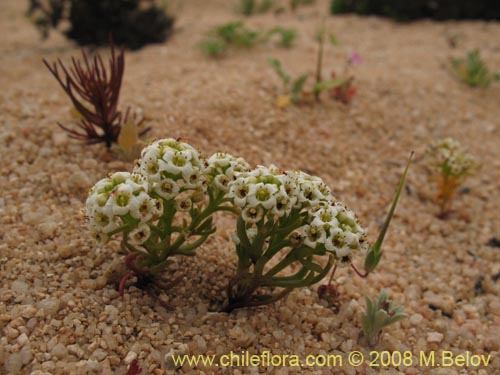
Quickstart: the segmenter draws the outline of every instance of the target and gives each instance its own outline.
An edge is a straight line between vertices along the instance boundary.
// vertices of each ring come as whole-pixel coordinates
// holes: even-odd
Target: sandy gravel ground
[[[339,67],[351,49],[356,49],[365,61],[356,69],[357,96],[350,107],[327,100],[322,104],[278,110],[273,104],[282,84],[267,65],[268,57],[278,57],[292,73],[313,72],[316,46],[313,36],[326,9],[325,0],[294,13],[258,15],[247,20],[252,27],[292,26],[301,33],[296,47],[286,51],[270,45],[234,53],[222,61],[207,60],[194,46],[208,29],[217,24],[238,18],[228,1],[185,1],[178,11],[177,31],[170,42],[127,53],[122,102],[143,108],[154,137],[185,137],[203,152],[226,151],[258,164],[274,163],[285,169],[299,168],[322,177],[340,199],[360,215],[374,241],[410,149],[418,153],[385,245],[385,255],[380,268],[365,281],[344,268],[336,276],[341,306],[337,314],[316,296],[317,286],[293,292],[286,300],[264,308],[242,309],[229,315],[208,313],[210,301],[219,296],[234,269],[235,259],[230,238],[232,220],[220,217],[218,234],[203,246],[195,259],[180,259],[171,271],[185,276],[182,283],[164,295],[176,309],[170,312],[136,287],[130,287],[123,300],[117,293],[109,269],[122,259],[116,243],[96,247],[83,224],[82,211],[88,188],[110,171],[131,169],[128,163],[116,159],[106,162],[102,147],[84,147],[60,132],[54,123],[68,119],[69,102],[41,62],[41,57],[67,59],[79,49],[57,33],[44,42],[23,15],[24,1],[3,0],[0,15],[0,152],[0,374],[125,374],[130,361],[136,357],[145,374],[166,374],[165,355],[172,351],[189,354],[224,354],[230,351],[258,353],[268,350],[275,354],[342,354],[358,349],[368,356],[369,348],[358,339],[365,295],[375,296],[382,287],[388,289],[396,303],[404,305],[410,318],[386,329],[376,350],[412,351],[417,359],[419,351],[449,350],[455,353],[492,354],[489,367],[428,368],[417,366],[378,369],[367,366],[326,368],[261,367],[249,368],[181,368],[177,373],[370,374],[500,374],[500,272],[500,249],[486,244],[493,237],[500,237],[500,105],[500,83],[484,91],[471,89],[457,82],[447,71],[448,59],[479,47],[488,64],[500,71],[500,23],[477,22],[419,22],[403,25],[380,19],[351,16],[327,17],[326,24],[342,44],[325,52],[325,70]],[[457,138],[481,161],[482,169],[466,183],[468,190],[454,201],[455,212],[447,221],[439,220],[423,152],[431,141],[446,136]],[[461,34],[458,49],[449,48],[445,35]]]

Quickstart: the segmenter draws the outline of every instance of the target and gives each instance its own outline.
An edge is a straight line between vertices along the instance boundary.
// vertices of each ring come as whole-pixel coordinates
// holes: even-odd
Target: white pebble
[[[419,325],[423,320],[423,316],[420,314],[417,313],[412,315],[411,316],[409,319],[410,324],[414,325]]]
[[[439,343],[443,340],[444,335],[438,332],[429,332],[427,335],[427,342],[432,343],[432,342]]]
[[[28,290],[28,286],[25,282],[18,279],[14,281],[11,286],[11,290],[17,294],[24,293],[26,293]]]
[[[17,353],[13,353],[8,356],[6,360],[4,365],[7,372],[8,373],[17,373],[22,367],[22,359],[21,355],[18,351]]]
[[[126,364],[130,364],[131,362],[137,358],[137,353],[133,352],[134,351],[129,351],[126,356],[124,360],[124,361]]]
[[[59,311],[60,305],[60,301],[57,299],[52,299],[48,298],[41,301],[37,304],[38,309],[44,310],[47,315],[50,316],[54,315]]]
[[[100,362],[101,361],[105,359],[108,354],[107,352],[102,349],[98,348],[93,352],[91,357],[96,360]]]
[[[27,345],[25,344],[29,343],[29,339],[28,336],[24,333],[22,333],[16,340],[19,345],[22,346]]]
[[[66,347],[62,343],[58,343],[53,347],[50,354],[59,359],[62,359],[66,357],[68,353]]]

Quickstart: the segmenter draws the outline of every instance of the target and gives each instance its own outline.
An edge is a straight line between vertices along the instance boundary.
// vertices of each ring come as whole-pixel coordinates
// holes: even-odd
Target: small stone
[[[68,353],[66,347],[62,343],[58,343],[53,347],[50,354],[59,359],[62,359],[66,357]]]
[[[41,234],[45,239],[53,238],[58,227],[58,225],[56,222],[49,219],[49,220],[38,225],[37,228]]]
[[[68,347],[67,348],[69,353],[74,355],[79,358],[83,358],[83,357],[85,353],[78,345],[74,344],[72,345],[68,345]]]
[[[440,343],[443,339],[444,335],[438,332],[429,332],[427,335],[427,342],[432,343]]]
[[[108,316],[108,321],[112,321],[117,319],[116,318],[119,313],[119,311],[115,306],[111,305],[107,305],[104,309],[104,311]]]
[[[60,131],[58,132],[53,132],[52,137],[53,142],[55,146],[62,146],[67,144],[68,142],[68,138],[66,134],[64,132]]]
[[[415,326],[421,324],[423,320],[423,316],[420,314],[417,313],[412,315],[411,316],[409,319],[409,323]]]
[[[59,311],[60,305],[60,301],[57,299],[48,299],[50,298],[39,301],[37,305],[38,309],[43,310],[45,311],[46,315],[51,316],[55,315]]]
[[[88,177],[87,174],[82,171],[76,171],[69,179],[69,186],[76,189],[80,188],[81,189],[86,189],[90,186],[90,182]]]
[[[130,364],[131,362],[137,358],[137,353],[133,352],[134,351],[129,351],[126,356],[124,360],[124,361],[126,364]]]
[[[193,338],[193,340],[196,344],[198,351],[202,352],[206,352],[207,348],[206,342],[204,338],[203,337],[199,335],[195,335]]]
[[[12,327],[7,327],[6,330],[6,336],[11,339],[16,339],[19,335],[19,331],[16,329]]]
[[[89,372],[100,373],[102,369],[102,365],[100,363],[93,360],[89,360],[85,362],[85,368],[87,372]]]
[[[33,359],[33,354],[30,346],[29,345],[25,345],[21,350],[20,352],[22,364],[25,365],[29,364]]]
[[[452,316],[455,308],[455,301],[453,296],[449,295],[439,294],[435,294],[431,292],[424,293],[424,300],[434,309],[438,309],[442,311],[443,315]]]
[[[19,294],[26,293],[28,290],[28,286],[25,282],[18,279],[14,281],[11,286],[11,290],[17,294]]]
[[[99,361],[99,362],[104,360],[108,354],[107,352],[102,349],[98,348],[92,354],[91,358],[96,360]]]
[[[21,353],[17,352],[18,353],[13,353],[8,356],[5,362],[5,368],[8,374],[9,373],[17,373],[22,367],[22,360]]]
[[[35,307],[31,305],[26,305],[22,308],[21,315],[24,318],[30,319],[33,318],[36,314],[37,311]]]
[[[26,207],[28,208],[23,209],[22,215],[22,219],[26,224],[33,225],[38,225],[44,222],[45,222],[47,217],[50,216],[51,212],[49,208],[45,206],[39,206],[35,211],[31,208]]]
[[[19,345],[22,346],[27,345],[25,344],[29,343],[29,339],[28,336],[24,333],[22,333],[16,340]]]

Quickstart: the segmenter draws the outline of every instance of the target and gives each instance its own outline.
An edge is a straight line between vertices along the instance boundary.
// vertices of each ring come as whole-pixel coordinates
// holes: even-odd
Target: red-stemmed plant
[[[126,119],[118,108],[120,92],[125,65],[124,51],[123,47],[117,55],[111,43],[111,55],[109,61],[109,69],[105,67],[102,57],[98,54],[92,59],[82,50],[83,61],[72,57],[72,66],[67,69],[59,58],[56,63],[50,64],[44,59],[44,63],[57,80],[70,99],[80,118],[74,126],[70,127],[57,123],[60,127],[68,133],[71,138],[82,140],[89,144],[104,143],[109,150],[112,144],[117,142],[122,126]],[[145,128],[139,135],[143,135],[151,129]]]

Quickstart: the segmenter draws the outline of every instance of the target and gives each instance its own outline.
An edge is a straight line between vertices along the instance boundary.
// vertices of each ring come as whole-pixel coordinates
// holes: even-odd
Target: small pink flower
[[[354,65],[360,64],[363,60],[361,56],[354,50],[352,50],[350,54],[349,60],[349,64]]]

